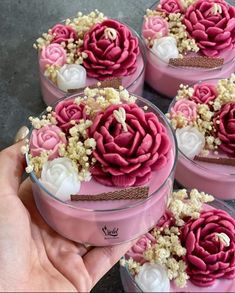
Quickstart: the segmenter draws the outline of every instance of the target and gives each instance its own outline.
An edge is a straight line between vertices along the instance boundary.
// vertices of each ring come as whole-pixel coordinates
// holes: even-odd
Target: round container
[[[33,172],[30,175],[32,181],[34,198],[38,209],[40,213],[47,223],[57,232],[63,236],[74,241],[96,246],[102,246],[118,244],[136,238],[145,233],[154,226],[165,211],[168,198],[172,191],[176,161],[177,157],[175,136],[163,113],[154,105],[141,97],[137,97],[136,103],[142,107],[145,105],[149,106],[147,111],[155,113],[161,122],[165,127],[173,147],[169,153],[167,164],[162,168],[152,173],[152,179],[144,186],[149,186],[149,197],[146,199],[136,200],[94,201],[88,201],[76,202],[74,201],[62,202],[47,190],[40,182]],[[119,189],[116,187],[108,187],[100,184],[93,179],[89,182],[82,182],[81,187],[80,194],[94,194],[113,191]],[[68,99],[79,96],[75,95],[66,99]]]
[[[128,91],[140,96],[142,95],[143,91],[145,71],[146,57],[145,51],[145,47],[140,37],[137,32],[123,22],[124,25],[128,27],[132,34],[138,38],[139,42],[140,53],[137,58],[137,67],[135,72],[131,75],[122,77],[122,86],[128,90]],[[59,89],[49,78],[45,76],[43,71],[40,67],[38,62],[40,78],[40,83],[41,91],[44,102],[48,105],[50,105],[59,99],[63,97],[71,95],[71,93],[65,92]],[[90,78],[87,75],[86,86],[96,85],[99,80],[98,79]],[[76,91],[77,94],[82,93],[83,89]]]
[[[155,90],[166,97],[173,98],[176,94],[180,84],[190,84],[195,83],[199,80],[218,78],[228,78],[235,70],[235,48],[234,48],[228,52],[221,54],[220,57],[224,58],[224,65],[217,68],[209,69],[196,68],[176,67],[167,63],[158,57],[149,48],[146,44],[144,38],[142,37],[144,41],[146,49],[146,55],[147,61],[146,68],[145,81]],[[150,9],[154,10],[161,1],[157,1]]]
[[[198,161],[187,158],[179,149],[178,159],[176,169],[175,178],[180,184],[189,189],[196,188],[199,190],[202,190],[219,198],[224,200],[235,199],[235,166],[228,166],[217,164]],[[203,84],[204,82],[208,83],[215,84],[220,80],[218,79],[210,80],[200,81],[199,83]],[[175,102],[175,98],[169,107],[168,112]]]
[[[173,281],[171,283],[171,291],[169,292],[235,292],[235,280],[233,280],[221,279],[223,278],[216,280],[215,284],[211,286],[207,287],[200,287],[193,284],[189,281],[187,283],[187,287],[183,288],[180,288],[175,285]],[[143,292],[135,281],[134,277],[132,276],[127,267],[120,266],[120,271],[122,284],[125,292]],[[212,202],[208,204],[213,208],[223,210],[229,214],[235,219],[235,210],[223,202],[217,199],[216,199]]]

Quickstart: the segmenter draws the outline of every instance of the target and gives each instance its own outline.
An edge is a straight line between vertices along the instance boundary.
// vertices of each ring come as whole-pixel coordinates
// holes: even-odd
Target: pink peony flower
[[[55,117],[57,121],[57,125],[64,131],[66,132],[73,126],[71,123],[72,120],[76,122],[76,123],[80,121],[79,120],[83,119],[85,120],[87,118],[85,106],[83,103],[78,104],[73,101],[75,100],[63,100],[56,105],[55,110]]]
[[[171,117],[173,117],[179,114],[183,115],[189,122],[191,121],[195,121],[197,116],[197,104],[193,101],[191,101],[187,99],[181,99],[177,101],[171,109],[170,112]]]
[[[63,66],[66,62],[66,52],[64,48],[60,45],[58,44],[50,44],[50,45],[43,47],[41,52],[39,61],[41,69],[45,70],[46,66],[49,65]]]
[[[149,181],[151,177],[151,172],[159,169],[166,164],[168,155],[171,145],[169,138],[164,127],[159,121],[157,117],[154,113],[146,113],[139,107],[135,104],[123,104],[122,106],[118,105],[112,105],[103,113],[98,114],[94,120],[90,130],[90,137],[94,138],[97,144],[93,156],[97,159],[97,163],[91,171],[95,179],[105,185],[112,186],[126,187],[143,185]],[[126,113],[126,123],[127,131],[124,130],[122,125],[117,120],[114,115],[114,111],[120,108],[123,108]]]
[[[60,135],[62,134],[62,130],[58,127],[54,125],[48,125],[38,129],[34,129],[32,132],[30,140],[29,149],[30,147],[30,152],[33,157],[38,156],[44,151],[50,151],[49,160],[53,160],[54,158],[59,157],[59,153],[58,151],[60,144],[66,144],[67,142],[65,135]]]
[[[147,233],[141,237],[136,243],[136,244],[132,246],[130,250],[126,253],[126,257],[127,259],[131,258],[135,261],[140,263],[141,265],[145,263],[146,261],[143,255],[144,253],[151,245],[156,243],[156,240],[152,234],[148,233]]]
[[[184,19],[184,24],[186,25],[189,36],[195,39],[197,44],[200,48],[202,53],[207,56],[217,56],[225,50],[231,50],[235,45],[235,8],[227,3],[223,0],[200,0],[190,6],[187,10]]]
[[[67,43],[69,39],[73,39],[75,42],[78,38],[77,33],[71,26],[67,25],[60,24],[56,24],[51,30],[50,32],[53,36],[53,41],[52,39],[51,43],[56,43],[60,44],[63,42]]]
[[[182,4],[181,5],[180,0],[161,0],[159,6],[158,4],[157,10],[163,12],[167,14],[174,13],[182,13],[184,10]]]
[[[214,122],[214,126],[216,130],[216,133],[221,142],[219,146],[220,149],[226,153],[231,156],[235,156],[235,102],[234,102],[223,105],[219,112],[215,115]]]
[[[217,91],[216,86],[206,83],[202,83],[204,84],[196,84],[194,87],[194,93],[190,100],[192,100],[197,103],[201,104],[205,104],[209,105],[210,102],[214,101],[218,94]]]
[[[142,34],[144,38],[149,39],[155,39],[163,37],[168,35],[168,22],[163,18],[159,16],[150,16],[145,19],[142,30]]]
[[[126,26],[119,22],[114,20],[106,20],[101,23],[96,24],[92,29],[85,34],[84,39],[84,44],[81,50],[89,56],[83,60],[83,65],[87,71],[88,76],[102,80],[107,78],[116,77],[120,77],[132,74],[136,69],[137,65],[136,64],[137,57],[139,53],[138,39],[132,35],[131,31]]]
[[[233,279],[235,276],[235,220],[228,214],[221,210],[212,209],[214,210],[202,212],[199,219],[189,221],[182,227],[181,240],[182,244],[186,247],[187,251],[184,259],[187,264],[187,272],[190,278],[190,281],[196,285],[203,287],[212,286],[217,278]]]

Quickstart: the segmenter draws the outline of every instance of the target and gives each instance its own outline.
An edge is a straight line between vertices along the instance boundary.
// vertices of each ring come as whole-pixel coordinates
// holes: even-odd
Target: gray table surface
[[[0,124],[1,129],[0,134],[0,149],[4,148],[12,143],[13,138],[17,130],[20,126],[28,124],[27,118],[31,115],[37,115],[43,110],[45,106],[41,98],[39,83],[37,63],[37,54],[32,45],[37,37],[58,21],[65,19],[69,16],[74,16],[77,11],[89,12],[97,8],[107,16],[117,18],[133,27],[138,32],[140,32],[142,17],[146,9],[153,4],[153,0],[120,0],[116,1],[112,0],[0,0],[0,9],[1,13],[0,22]],[[120,270],[116,264],[95,287],[91,292],[123,292],[118,270]],[[167,110],[170,100],[161,96],[145,85],[143,96],[153,102],[163,111]],[[235,206],[234,202],[230,200],[229,204]],[[230,4],[234,4],[234,0],[229,0]]]

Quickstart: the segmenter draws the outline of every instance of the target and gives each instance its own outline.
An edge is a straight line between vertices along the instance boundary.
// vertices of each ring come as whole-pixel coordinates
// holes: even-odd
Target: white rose
[[[201,150],[204,148],[205,144],[205,138],[203,134],[199,132],[196,128],[191,126],[189,126],[176,130],[176,135],[178,146],[181,152],[185,154],[189,159],[193,159],[195,156],[200,154]]]
[[[174,37],[168,36],[169,37],[164,37],[155,40],[152,48],[151,49],[152,52],[156,55],[162,60],[168,63],[170,58],[178,58],[179,54],[178,48],[177,47],[176,40]]]
[[[83,66],[76,64],[66,64],[62,67],[61,67],[57,74],[57,84],[59,88],[59,89],[66,92],[70,89],[78,89],[86,86],[86,70]]]
[[[76,194],[79,192],[81,184],[79,179],[78,174],[73,165],[71,160],[68,158],[62,157],[64,158],[57,158],[51,161],[48,161],[44,164],[42,169],[40,181],[45,187],[49,191],[56,197],[61,200],[64,201],[70,200],[70,194]]]
[[[159,264],[155,264],[145,263],[140,268],[140,269],[139,273],[135,276],[135,280],[136,282],[143,292],[170,292],[170,282],[165,269]]]

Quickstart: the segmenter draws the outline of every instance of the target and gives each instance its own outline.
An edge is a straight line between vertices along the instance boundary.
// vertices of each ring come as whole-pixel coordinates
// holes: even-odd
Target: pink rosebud
[[[49,160],[53,160],[54,158],[59,157],[59,146],[62,144],[67,144],[67,140],[66,140],[65,136],[60,128],[54,125],[48,125],[38,129],[34,129],[31,134],[29,147],[30,149],[30,153],[33,157],[38,156],[44,151],[50,151]]]
[[[64,48],[61,45],[57,44],[51,44],[47,46],[45,46],[43,47],[41,52],[39,61],[41,69],[45,70],[46,66],[49,65],[63,66],[66,62],[66,52]]]
[[[160,228],[164,228],[168,227],[169,228],[175,224],[175,219],[173,215],[170,211],[167,210],[165,213],[160,219],[156,226]]]
[[[210,102],[214,101],[218,94],[217,91],[216,86],[207,83],[203,83],[201,84],[196,84],[194,87],[194,93],[192,97],[190,99],[200,104],[205,104],[209,105]]]
[[[161,0],[159,6],[158,4],[157,10],[163,12],[167,14],[174,13],[182,13],[184,10],[180,2],[180,0]]]
[[[74,125],[70,123],[72,122],[70,121],[74,121],[77,123],[82,119],[86,120],[85,119],[87,118],[85,106],[83,103],[78,104],[74,102],[74,100],[70,99],[72,100],[64,100],[58,103],[55,108],[55,117],[57,121],[57,125],[64,131],[66,132]]]
[[[195,121],[197,116],[197,104],[193,101],[191,101],[187,99],[181,99],[177,101],[171,109],[170,114],[172,118],[180,114],[184,116],[189,122],[191,121]]]
[[[145,19],[142,30],[142,34],[144,38],[149,39],[155,39],[163,37],[168,35],[168,22],[163,18],[159,16],[150,16]]]
[[[121,107],[126,111],[126,131],[121,123],[118,122],[114,114],[115,110],[119,111],[120,105],[112,105],[106,109],[104,113],[98,114],[94,120],[93,124],[90,128],[90,136],[96,140],[96,150],[92,153],[98,162],[91,171],[95,179],[105,185],[122,187],[139,186],[145,184],[150,180],[152,171],[157,170],[166,165],[168,153],[171,147],[170,140],[166,132],[165,128],[154,113],[146,113],[139,107],[135,104],[123,104]]]
[[[216,130],[216,134],[222,143],[219,146],[219,148],[230,156],[235,156],[235,102],[234,102],[223,105],[219,112],[217,113],[216,114],[214,120],[214,126]]]
[[[195,220],[189,220],[183,227],[181,233],[181,241],[183,246],[185,246],[187,251],[184,259],[187,265],[187,272],[190,278],[190,281],[196,285],[203,287],[212,286],[218,278],[234,279],[235,275],[235,221],[229,214],[221,210],[212,209],[213,210],[202,212],[199,218]]]
[[[86,69],[89,77],[97,78],[101,80],[113,77],[120,77],[130,75],[135,71],[137,66],[136,63],[137,57],[139,53],[138,39],[132,35],[132,32],[123,24],[117,21],[109,19],[97,24],[85,34],[83,48],[78,50],[87,54],[87,58],[83,59],[83,65]]]
[[[130,250],[126,253],[126,257],[127,259],[131,258],[135,261],[141,264],[144,264],[146,261],[143,254],[151,245],[156,243],[156,240],[152,234],[148,233],[147,233],[141,237],[136,243],[136,244],[132,246]]]
[[[235,45],[235,8],[223,0],[200,0],[188,7],[185,15],[184,20],[189,36],[194,39],[204,55],[209,56],[216,56],[220,55],[223,51],[232,49]]]
[[[71,26],[67,25],[59,24],[57,24],[51,29],[50,34],[54,35],[53,36],[53,41],[52,39],[51,43],[56,43],[60,44],[63,42],[67,43],[69,39],[73,39],[75,42],[78,38],[77,33]]]

